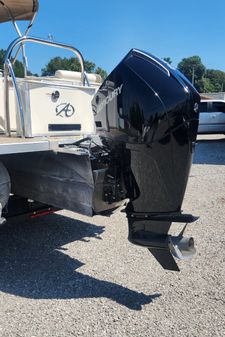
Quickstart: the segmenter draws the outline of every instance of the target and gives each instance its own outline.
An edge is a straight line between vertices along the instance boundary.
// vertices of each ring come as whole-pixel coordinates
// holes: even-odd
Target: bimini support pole
[[[33,16],[30,21],[24,34],[22,34],[21,30],[20,30],[12,13],[10,9],[4,2],[5,1],[0,0],[0,5],[3,6],[8,13],[8,14],[17,33],[19,37],[22,37],[28,35],[29,32],[32,27],[34,22],[37,15],[37,11],[35,12],[34,12]],[[13,66],[18,57],[20,51],[22,48],[22,52],[24,71],[24,75],[27,76],[28,64],[26,55],[25,48],[24,44],[21,44],[16,52],[14,59],[13,57],[12,66]]]
[[[16,57],[15,56],[13,60],[13,64],[14,64],[18,56],[20,49],[22,49],[23,66],[24,68],[24,74],[25,78],[27,76],[28,64],[26,55],[25,48],[24,44],[21,44],[21,45],[18,49]],[[12,20],[14,21],[12,21],[16,31],[17,31],[19,37],[25,36],[21,33],[21,32],[16,22],[16,21]]]
[[[27,76],[28,64],[27,58],[26,55],[25,48],[24,44],[21,44],[17,50],[13,59],[12,64],[13,65],[14,65],[18,57],[19,53],[22,47],[23,60],[24,70],[24,75]],[[26,36],[29,34],[30,30],[32,27],[37,15],[37,12],[35,12],[32,18],[29,23],[27,28],[24,34],[22,35],[20,30],[19,29],[19,28],[15,21],[13,21],[14,26],[19,36],[19,37]]]

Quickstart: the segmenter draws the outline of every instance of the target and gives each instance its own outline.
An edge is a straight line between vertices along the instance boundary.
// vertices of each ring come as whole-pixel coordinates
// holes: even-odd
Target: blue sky
[[[225,0],[210,1],[196,0],[181,1],[175,0],[168,1],[164,0],[151,1],[144,0],[134,1],[122,0],[104,1],[100,0],[92,1],[88,0],[84,1],[70,0],[59,1],[53,0],[40,0],[40,10],[35,24],[30,35],[46,38],[51,33],[56,41],[69,43],[77,47],[83,53],[84,58],[92,61],[109,72],[113,69],[129,50],[134,47],[150,52],[159,57],[171,57],[174,67],[184,57],[199,55],[207,68],[211,68],[225,70]],[[44,67],[50,58],[58,55],[63,56],[70,56],[72,55],[53,48],[28,45],[28,53],[32,58],[29,63],[30,69],[38,73]],[[1,48],[6,48],[8,44],[16,35],[9,24],[1,24]]]

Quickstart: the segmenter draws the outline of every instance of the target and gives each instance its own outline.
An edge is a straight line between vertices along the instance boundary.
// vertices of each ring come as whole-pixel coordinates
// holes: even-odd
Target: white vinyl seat
[[[81,80],[81,72],[72,71],[62,70],[57,70],[55,73],[55,77],[59,79],[69,80],[74,81],[72,80],[77,81]],[[89,82],[94,83],[100,84],[102,83],[102,79],[100,75],[99,74],[89,73],[88,72],[87,77],[89,81]]]

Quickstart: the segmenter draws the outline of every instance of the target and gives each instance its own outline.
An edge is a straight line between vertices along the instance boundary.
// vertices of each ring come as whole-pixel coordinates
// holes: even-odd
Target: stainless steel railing
[[[11,136],[10,123],[9,100],[9,74],[10,74],[13,85],[15,89],[16,97],[19,110],[19,114],[20,122],[22,133],[22,137],[25,137],[25,126],[24,111],[21,97],[14,72],[12,64],[10,60],[12,56],[14,49],[18,46],[22,46],[28,42],[45,45],[68,50],[74,53],[77,57],[80,63],[81,67],[81,82],[85,87],[85,81],[89,87],[88,79],[85,71],[84,64],[84,60],[82,55],[78,49],[70,45],[65,44],[33,37],[27,36],[23,36],[14,40],[9,46],[6,52],[4,63],[4,84],[5,106],[5,133],[7,136]]]

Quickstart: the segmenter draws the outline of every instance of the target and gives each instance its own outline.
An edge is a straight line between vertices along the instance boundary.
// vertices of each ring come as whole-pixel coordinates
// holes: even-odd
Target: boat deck
[[[79,136],[69,136],[47,137],[24,138],[14,136],[8,137],[4,135],[0,135],[0,155],[9,154],[44,151],[57,150],[60,143],[61,144],[70,144],[84,137]]]

